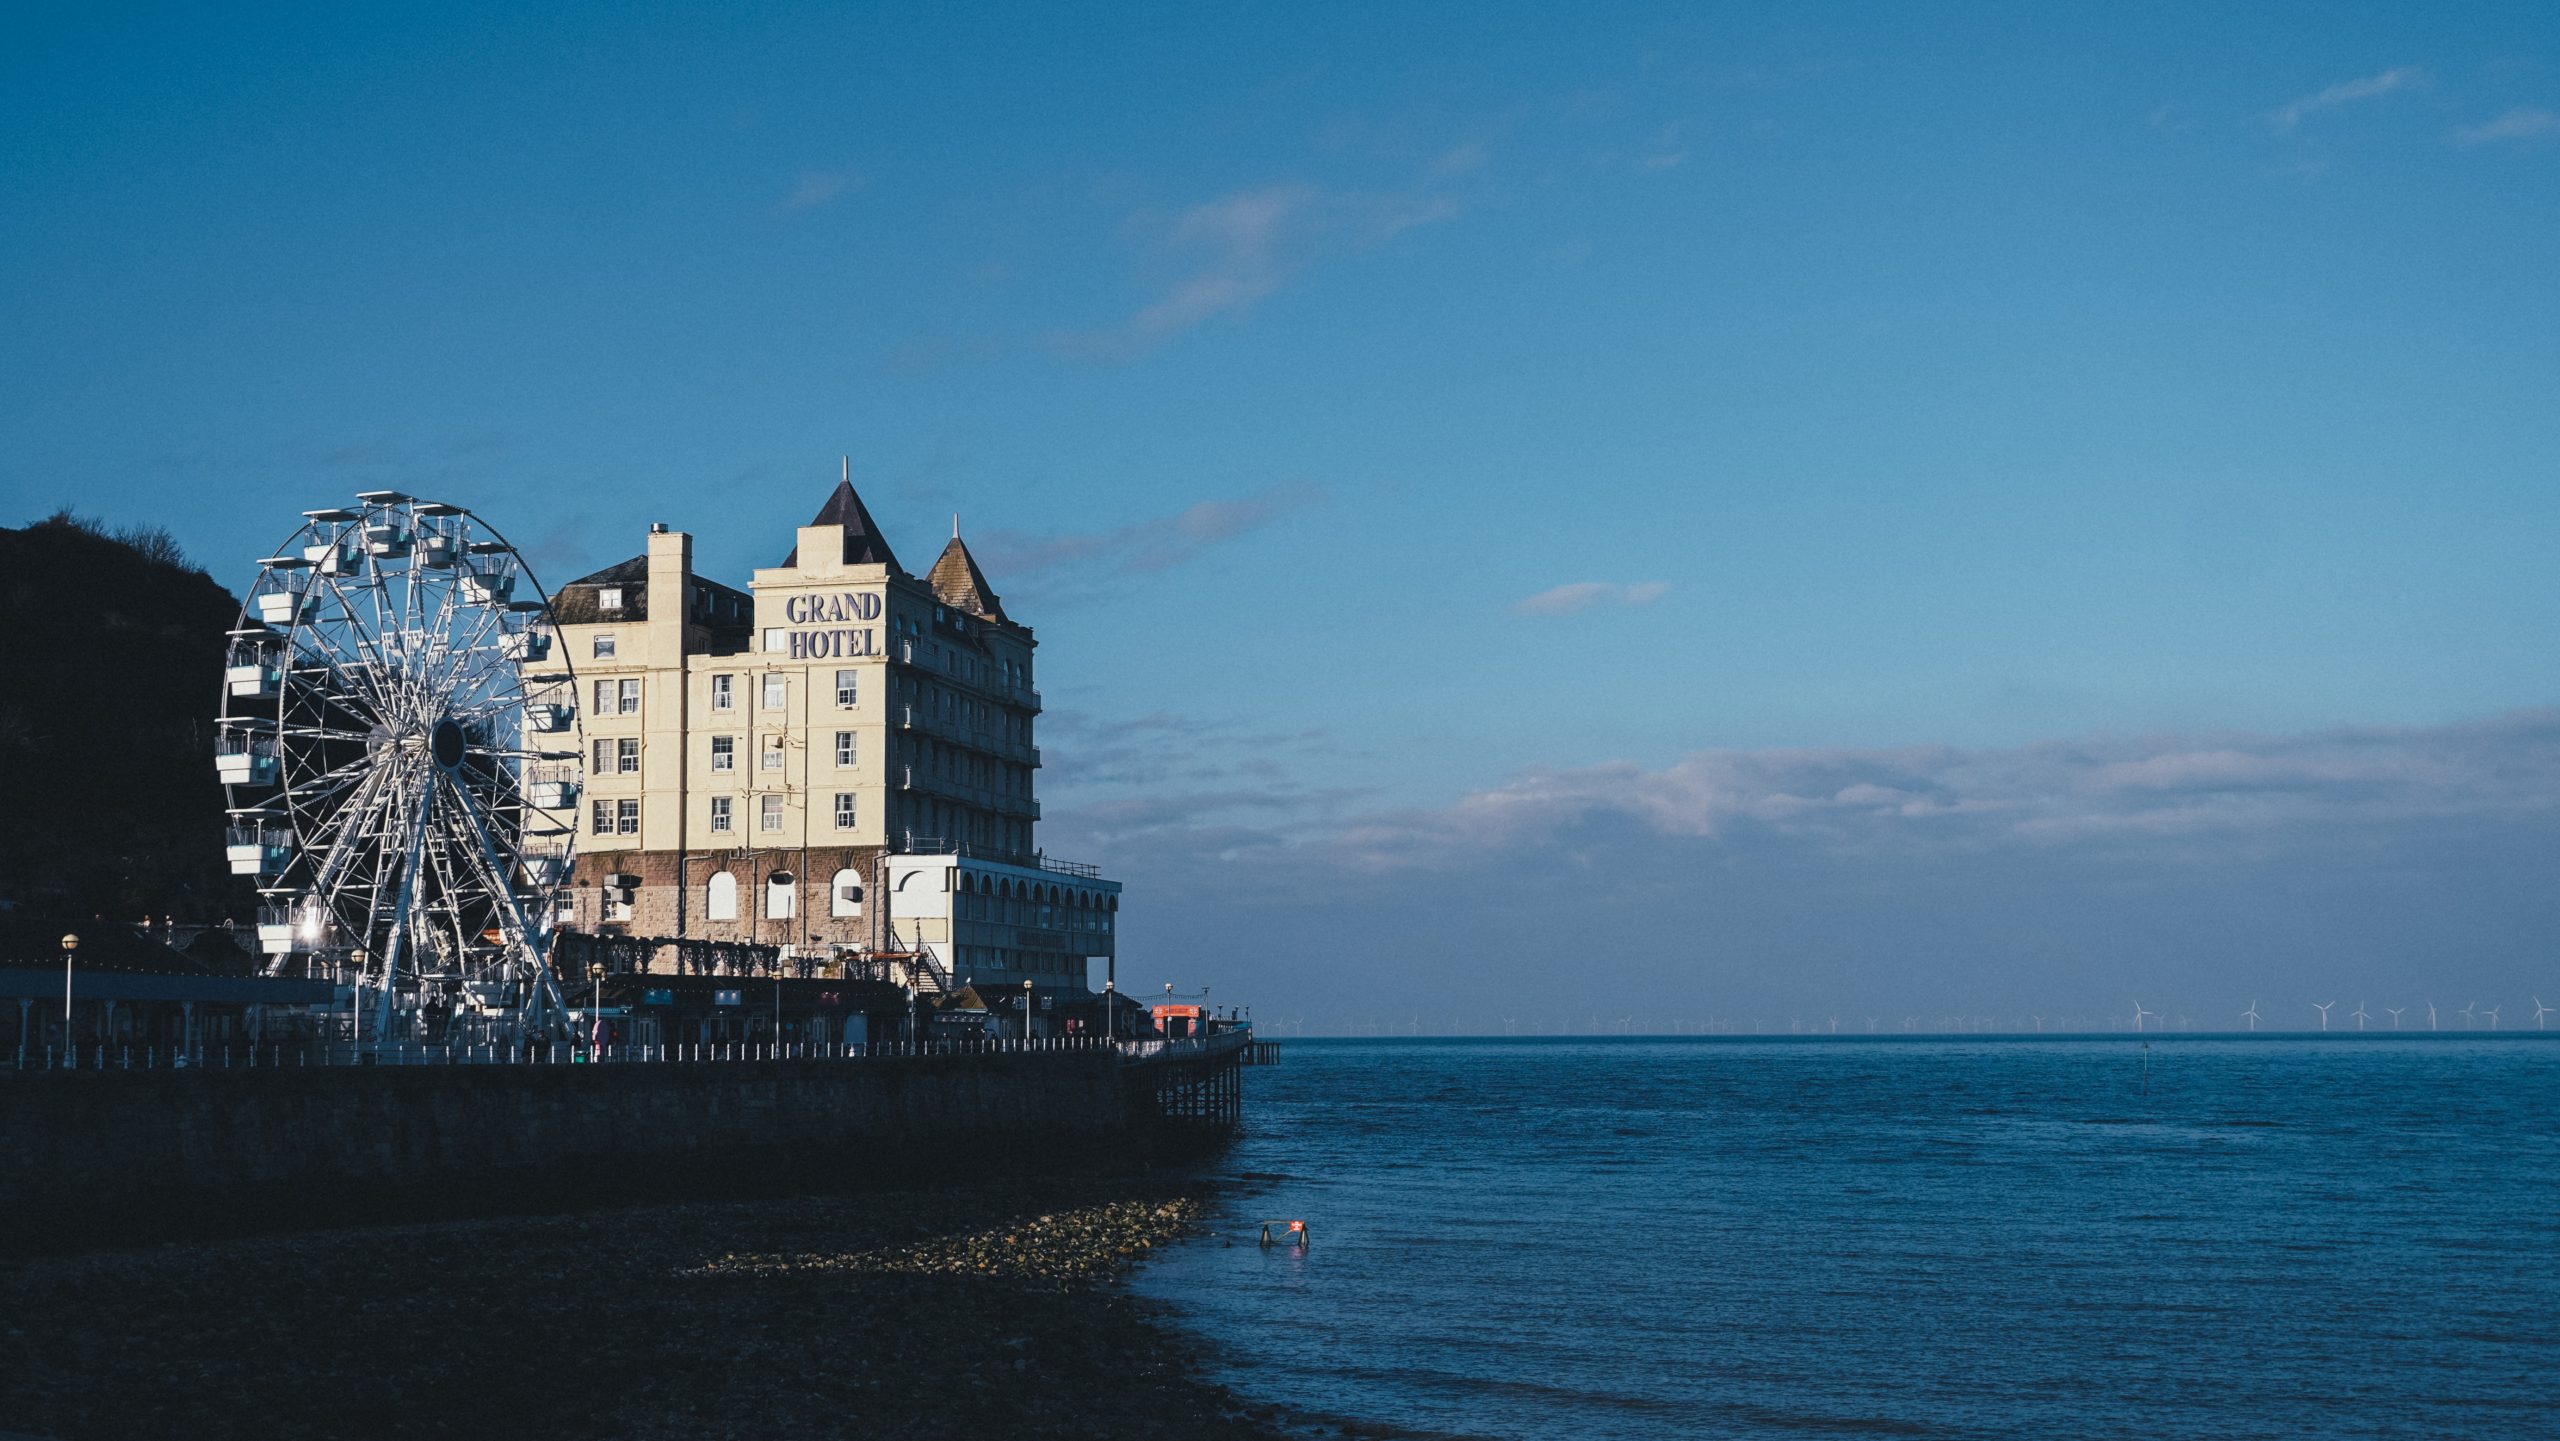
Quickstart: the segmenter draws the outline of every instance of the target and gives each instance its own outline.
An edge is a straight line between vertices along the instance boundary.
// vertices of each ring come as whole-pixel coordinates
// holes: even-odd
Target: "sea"
[[[1132,1284],[1206,1342],[1220,1378],[1248,1398],[1369,1434],[1516,1438],[1865,1437],[2560,1437],[2560,1035],[2530,1035],[1293,1041],[1278,1066],[1247,1071],[1246,1133],[1216,1165],[1227,1184],[1212,1225],[1143,1269]]]

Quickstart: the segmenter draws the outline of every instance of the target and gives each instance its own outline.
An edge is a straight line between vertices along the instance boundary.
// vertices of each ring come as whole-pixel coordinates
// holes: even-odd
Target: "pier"
[[[1123,1092],[1128,1109],[1168,1132],[1224,1136],[1241,1127],[1242,1069],[1255,1043],[1243,1032],[1226,1032],[1195,1040],[1124,1042],[1118,1046],[1123,1062]]]
[[[861,1046],[475,1047],[162,1052],[90,1047],[0,1066],[0,1212],[13,1218],[5,1250],[49,1251],[177,1237],[892,1185],[999,1175],[1218,1143],[1241,1125],[1243,1034],[1170,1042],[1063,1038]]]

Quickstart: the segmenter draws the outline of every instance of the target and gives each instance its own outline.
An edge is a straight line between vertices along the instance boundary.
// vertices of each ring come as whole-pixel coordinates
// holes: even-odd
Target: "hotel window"
[[[640,801],[636,798],[617,801],[617,831],[624,835],[637,835],[639,830]]]
[[[834,824],[836,829],[843,830],[854,829],[856,824],[855,795],[850,793],[836,793],[834,797]]]
[[[609,774],[615,770],[614,757],[614,742],[609,739],[597,739],[593,744],[593,760],[591,768],[592,772],[598,775]]]
[[[711,708],[715,711],[729,711],[734,709],[734,676],[725,674],[711,676]]]
[[[598,603],[600,611],[619,612],[624,608],[623,590],[619,587],[603,587],[598,590]]]
[[[641,705],[641,681],[637,677],[618,681],[619,695],[619,712],[625,715],[638,715]]]
[[[728,772],[734,769],[735,736],[715,736],[710,739],[711,770],[715,772]]]
[[[593,641],[593,659],[612,659],[616,657],[616,644],[615,637],[608,635],[597,635]]]
[[[602,835],[613,833],[613,813],[611,801],[597,800],[592,803],[591,816],[591,834]]]
[[[779,735],[769,735],[764,738],[760,760],[760,768],[771,773],[783,770],[784,756],[784,738]]]
[[[640,743],[638,738],[622,738],[617,741],[617,772],[624,774],[637,774],[640,769]]]
[[[795,914],[795,881],[790,875],[778,873],[768,879],[765,901],[765,917],[771,919],[789,919]]]
[[[609,716],[616,713],[616,683],[608,679],[601,679],[594,682],[594,698],[593,713],[598,716]]]
[[[787,705],[787,678],[779,674],[768,674],[761,679],[761,709],[781,711]]]
[[[737,880],[730,872],[722,871],[714,874],[707,883],[705,913],[708,920],[737,920]]]
[[[729,833],[732,829],[732,798],[727,796],[710,797],[710,829],[717,833]]]
[[[835,733],[834,749],[836,766],[840,768],[848,768],[856,765],[856,733],[851,731],[840,731]]]
[[[858,672],[850,669],[840,669],[835,672],[835,698],[838,708],[850,708],[856,706],[858,697]]]
[[[787,649],[786,632],[785,627],[766,627],[763,633],[764,640],[763,649],[768,653],[781,653]]]
[[[760,796],[760,830],[778,833],[783,827],[783,797],[776,795]]]

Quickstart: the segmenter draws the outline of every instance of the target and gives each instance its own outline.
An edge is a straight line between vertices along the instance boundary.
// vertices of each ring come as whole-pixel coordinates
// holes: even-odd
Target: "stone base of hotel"
[[[770,946],[878,946],[872,916],[884,849],[876,847],[813,847],[787,849],[703,852],[641,851],[591,852],[578,856],[566,894],[568,926],[581,932],[671,937]],[[726,873],[735,889],[728,915],[715,917],[711,894],[715,876]],[[861,898],[847,903],[836,894],[843,884],[858,884]],[[772,903],[776,894],[788,894],[788,907]]]

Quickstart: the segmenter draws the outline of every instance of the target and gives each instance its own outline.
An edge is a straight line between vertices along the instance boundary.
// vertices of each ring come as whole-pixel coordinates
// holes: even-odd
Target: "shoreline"
[[[1131,1266],[1200,1223],[1216,1187],[1195,1175],[1052,1176],[951,1186],[319,1231],[0,1262],[0,1432],[71,1441],[148,1433],[216,1437],[837,1437],[850,1435],[1278,1438],[1308,1434],[1280,1408],[1246,1402],[1199,1373],[1203,1346],[1119,1282]]]

